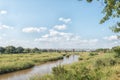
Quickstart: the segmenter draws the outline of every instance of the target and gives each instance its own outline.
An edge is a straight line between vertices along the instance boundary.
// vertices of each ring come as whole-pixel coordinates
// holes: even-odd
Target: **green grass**
[[[74,64],[69,64],[62,66],[60,66],[53,68],[52,74],[43,76],[44,77],[35,76],[30,79],[31,80],[120,80],[120,59],[115,57],[114,58],[115,54],[113,53],[104,53],[100,54],[94,53],[96,54],[92,53],[82,53],[80,54],[81,58],[80,56],[80,61],[78,62],[72,63]]]
[[[40,64],[50,61],[54,61],[60,59],[64,58],[63,57],[63,55],[59,53],[44,53],[40,54],[36,53],[32,53],[28,54],[0,54],[0,74],[11,72],[20,70],[29,68],[34,66]]]

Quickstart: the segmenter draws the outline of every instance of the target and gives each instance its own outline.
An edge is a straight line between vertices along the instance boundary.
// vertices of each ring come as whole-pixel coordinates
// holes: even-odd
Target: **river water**
[[[47,62],[47,63],[41,65],[35,66],[32,68],[24,70],[13,72],[5,74],[0,75],[0,80],[29,80],[29,78],[35,75],[39,75],[40,76],[51,73],[52,72],[52,68],[59,65],[69,64],[75,62],[77,62],[79,57],[78,55],[71,55],[71,56],[67,58],[68,57],[65,57],[61,60],[51,62]]]

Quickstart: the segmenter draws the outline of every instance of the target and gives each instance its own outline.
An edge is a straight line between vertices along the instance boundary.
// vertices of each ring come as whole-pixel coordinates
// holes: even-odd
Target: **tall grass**
[[[120,59],[114,57],[114,53],[97,54],[95,52],[95,55],[90,53],[84,53],[80,54],[82,58],[82,59],[79,60],[81,61],[72,64],[61,66],[60,66],[53,68],[53,71],[51,75],[46,75],[42,77],[36,76],[35,76],[29,80],[119,80],[120,78]]]
[[[37,64],[41,64],[49,61],[54,61],[60,59],[64,58],[63,57],[63,55],[58,53],[44,53],[40,54],[34,53],[30,53],[32,54],[1,54],[0,57],[0,74],[11,72],[24,69],[32,67]]]

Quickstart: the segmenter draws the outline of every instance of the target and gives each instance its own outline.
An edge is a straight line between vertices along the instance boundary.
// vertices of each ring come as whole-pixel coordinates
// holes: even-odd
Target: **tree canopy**
[[[100,24],[101,22],[101,24],[108,20],[112,18],[120,18],[120,0],[97,0],[95,1],[103,2],[105,7],[104,8],[102,12],[104,14],[106,15],[101,19]],[[120,22],[118,21],[116,25],[112,26],[112,31],[114,32],[118,32],[116,33],[120,32]],[[96,0],[85,0],[89,3],[90,3]],[[82,1],[84,0],[80,0],[78,1]]]

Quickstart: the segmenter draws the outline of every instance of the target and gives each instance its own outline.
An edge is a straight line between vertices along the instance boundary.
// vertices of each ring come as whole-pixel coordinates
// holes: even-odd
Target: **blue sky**
[[[99,22],[102,18],[105,15],[101,13],[101,12],[104,6],[104,4],[99,2],[94,2],[91,4],[85,2],[85,0],[81,2],[82,1],[74,0],[24,0],[10,0],[12,1],[6,0],[0,0],[0,46],[6,46],[10,45],[26,47],[33,48],[33,47],[44,48],[76,48],[80,49],[85,48],[92,48],[90,49],[97,48],[110,48],[119,44],[120,42],[117,38],[116,34],[112,32],[108,27],[114,24],[115,24],[116,20],[112,20],[114,19],[108,21],[103,24],[99,24]]]

